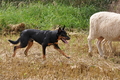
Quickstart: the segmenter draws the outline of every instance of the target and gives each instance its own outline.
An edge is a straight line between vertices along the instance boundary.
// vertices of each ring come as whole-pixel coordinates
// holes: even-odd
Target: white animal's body
[[[93,14],[90,18],[90,27],[88,39],[89,52],[92,52],[91,41],[94,39],[98,39],[97,41],[97,45],[98,51],[101,57],[102,55],[103,57],[103,52],[101,48],[101,44],[102,40],[111,41],[109,42],[114,41],[120,41],[120,14],[111,12],[100,12]]]

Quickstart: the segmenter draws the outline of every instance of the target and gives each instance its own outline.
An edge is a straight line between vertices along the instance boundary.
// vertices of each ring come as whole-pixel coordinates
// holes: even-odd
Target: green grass
[[[0,10],[0,27],[3,28],[7,27],[8,24],[15,24],[23,22],[29,25],[31,27],[29,28],[34,28],[49,29],[57,25],[65,25],[70,28],[86,29],[89,25],[89,17],[94,13],[98,11],[98,9],[94,6],[92,5],[88,6],[86,5],[82,7],[75,7],[62,4],[55,3],[57,4],[55,5],[51,4],[53,3],[43,4],[39,2],[40,3],[31,3],[27,5],[19,6],[20,7],[13,6],[13,4],[2,5],[1,9]]]

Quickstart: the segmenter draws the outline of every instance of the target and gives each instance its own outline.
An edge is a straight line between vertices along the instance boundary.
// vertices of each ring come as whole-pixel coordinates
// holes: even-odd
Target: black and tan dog
[[[69,58],[71,57],[69,57],[59,48],[58,44],[58,40],[62,40],[65,44],[66,43],[68,42],[65,40],[70,40],[70,39],[67,35],[66,31],[64,30],[65,26],[62,28],[60,28],[57,30],[52,31],[48,30],[39,30],[31,29],[27,29],[21,32],[23,33],[20,34],[20,38],[18,40],[14,41],[10,40],[7,40],[13,44],[18,44],[20,41],[20,45],[19,46],[15,46],[14,49],[14,51],[13,58],[16,54],[16,50],[20,48],[23,48],[27,46],[27,47],[24,53],[27,57],[28,53],[27,53],[29,49],[30,49],[33,44],[33,41],[35,41],[42,45],[43,53],[43,59],[46,59],[46,55],[45,57],[46,53],[46,47],[51,45],[55,46],[53,47],[65,56],[65,57]]]

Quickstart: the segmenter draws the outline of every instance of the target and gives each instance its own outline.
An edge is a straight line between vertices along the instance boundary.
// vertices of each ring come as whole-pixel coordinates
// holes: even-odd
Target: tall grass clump
[[[52,3],[44,4],[40,2],[34,3],[36,2],[31,2],[33,3],[25,4],[27,3],[22,3],[22,6],[18,6],[17,4],[17,6],[11,3],[3,3],[1,7],[0,8],[0,27],[3,28],[7,27],[8,24],[15,24],[23,22],[27,24],[29,24],[30,27],[28,28],[34,28],[38,27],[36,28],[47,29],[54,27],[52,26],[61,25],[65,25],[70,28],[74,28],[85,29],[90,25],[88,25],[89,21],[89,17],[94,13],[98,11],[97,7],[96,7],[92,5],[89,6],[85,5],[81,7],[74,7],[70,5],[69,6],[67,5],[58,3],[54,4]]]

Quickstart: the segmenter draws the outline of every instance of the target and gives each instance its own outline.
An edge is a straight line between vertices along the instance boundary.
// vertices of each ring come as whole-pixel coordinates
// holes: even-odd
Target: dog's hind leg
[[[12,57],[15,57],[16,53],[16,50],[22,47],[20,46],[15,46],[14,49],[14,55],[13,53]]]
[[[32,47],[33,43],[33,40],[29,40],[27,47],[24,53],[27,57],[28,54],[28,50]]]
[[[16,53],[16,50],[22,48],[26,47],[28,43],[29,39],[30,38],[28,38],[21,40],[20,38],[20,45],[19,46],[15,46],[14,49],[14,55],[13,53],[12,57],[15,57]]]

